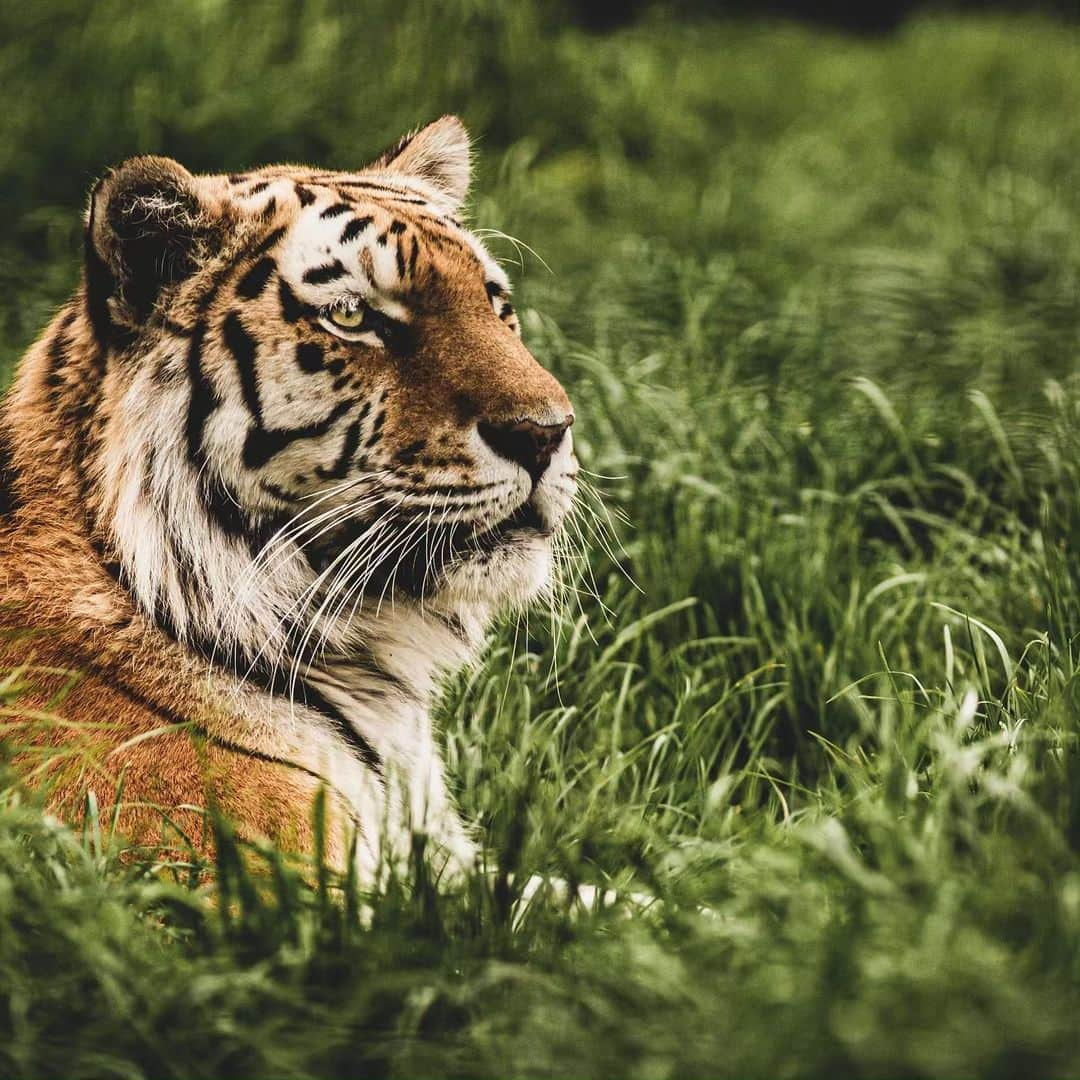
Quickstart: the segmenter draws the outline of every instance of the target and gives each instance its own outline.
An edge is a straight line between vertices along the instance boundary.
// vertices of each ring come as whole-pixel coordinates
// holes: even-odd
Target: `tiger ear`
[[[164,157],[138,156],[127,160],[100,180],[92,191],[87,217],[86,240],[87,298],[99,336],[121,327],[133,330],[150,315],[163,289],[176,284],[192,274],[221,224],[221,208],[205,198],[195,177],[177,162]]]
[[[459,208],[467,194],[471,178],[470,141],[466,128],[457,116],[445,115],[426,126],[405,136],[376,159],[368,169],[393,172],[421,179],[436,188],[446,199],[453,211]]]

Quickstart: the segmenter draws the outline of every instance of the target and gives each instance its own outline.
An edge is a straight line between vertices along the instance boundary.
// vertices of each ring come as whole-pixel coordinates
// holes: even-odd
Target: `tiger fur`
[[[425,832],[451,872],[472,866],[476,848],[449,795],[429,709],[441,677],[475,657],[494,614],[533,599],[550,585],[553,542],[576,494],[571,405],[563,389],[523,346],[504,273],[457,216],[469,186],[469,138],[457,118],[443,116],[354,174],[276,165],[241,174],[196,177],[170,158],[134,157],[100,180],[88,203],[83,283],[22,360],[0,416],[0,670],[19,669],[23,692],[6,710],[9,729],[35,710],[60,719],[39,724],[15,763],[60,814],[74,819],[89,787],[105,815],[116,802],[120,830],[137,844],[154,845],[173,829],[204,855],[213,851],[203,809],[212,805],[231,817],[241,834],[302,851],[311,847],[311,800],[325,786],[331,812],[330,857],[340,862],[357,832],[359,868],[370,876],[387,853],[403,855],[415,831]]]

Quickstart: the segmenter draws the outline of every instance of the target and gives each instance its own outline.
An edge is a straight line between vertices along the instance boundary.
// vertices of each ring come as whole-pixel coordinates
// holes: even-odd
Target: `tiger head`
[[[469,139],[459,120],[443,116],[355,173],[276,165],[236,175],[195,176],[170,158],[131,158],[100,182],[92,195],[87,222],[86,308],[104,356],[102,429],[89,455],[96,521],[138,602],[183,637],[214,636],[240,610],[267,623],[323,623],[322,638],[333,641],[332,622],[379,603],[426,604],[453,616],[523,602],[543,591],[552,573],[553,546],[576,493],[571,404],[561,385],[524,347],[503,271],[457,216],[469,183]]]

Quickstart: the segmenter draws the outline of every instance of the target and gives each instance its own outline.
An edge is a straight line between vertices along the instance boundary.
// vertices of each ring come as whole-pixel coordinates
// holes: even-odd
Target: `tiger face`
[[[281,608],[300,595],[324,617],[394,597],[450,609],[527,601],[545,588],[552,572],[552,546],[575,496],[574,413],[561,385],[523,345],[504,272],[457,217],[470,178],[467,134],[455,117],[443,117],[354,174],[275,166],[244,174],[196,177],[168,158],[134,158],[98,184],[88,215],[87,303],[99,343],[124,359],[108,368],[106,436],[93,466],[102,500],[95,513],[137,599],[183,634],[210,633],[223,616],[210,597],[237,582],[239,562],[223,563],[219,552],[236,548],[264,568],[263,587],[285,587]],[[275,563],[266,555],[287,545],[298,558]]]

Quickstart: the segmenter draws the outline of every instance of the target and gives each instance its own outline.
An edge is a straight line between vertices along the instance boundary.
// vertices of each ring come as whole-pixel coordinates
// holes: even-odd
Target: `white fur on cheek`
[[[549,537],[530,536],[512,539],[483,559],[472,559],[458,564],[450,569],[437,593],[437,601],[445,606],[472,609],[482,605],[493,612],[508,608],[523,608],[540,596],[551,582],[553,565],[552,545]]]

